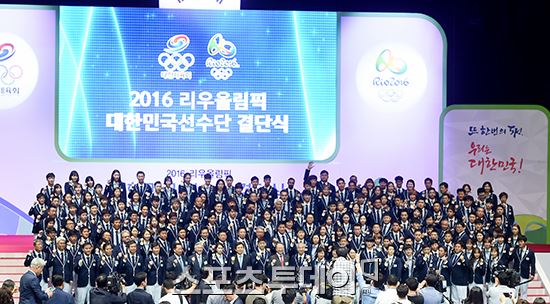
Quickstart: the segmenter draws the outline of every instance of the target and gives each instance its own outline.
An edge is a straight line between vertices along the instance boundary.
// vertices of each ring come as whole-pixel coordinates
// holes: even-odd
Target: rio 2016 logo
[[[187,53],[182,54],[185,49],[189,46],[190,40],[188,36],[183,34],[179,34],[172,37],[167,41],[165,50],[158,57],[158,62],[165,70],[160,73],[161,78],[170,80],[177,79],[192,79],[192,72],[187,70],[195,64],[195,58],[193,54]]]
[[[393,55],[390,49],[384,49],[378,56],[376,62],[375,70],[381,74],[373,78],[372,85],[379,88],[378,95],[383,101],[390,102],[398,102],[404,95],[404,89],[410,85],[409,79],[405,77],[398,77],[404,75],[408,69],[407,63],[403,59]],[[390,77],[386,76],[389,71]]]
[[[211,37],[208,46],[208,52],[210,56],[206,61],[205,66],[211,69],[210,73],[213,78],[217,80],[228,80],[233,74],[233,69],[240,68],[240,65],[235,57],[237,52],[236,46],[230,41],[225,39],[222,34],[218,33]],[[223,58],[217,59],[212,57],[219,55]]]
[[[33,92],[38,80],[39,69],[37,57],[28,43],[17,35],[10,33],[0,33],[0,109],[7,109],[15,107],[25,101]]]

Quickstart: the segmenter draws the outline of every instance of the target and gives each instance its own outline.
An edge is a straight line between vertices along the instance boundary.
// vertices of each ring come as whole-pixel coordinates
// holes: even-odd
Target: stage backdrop
[[[514,208],[516,219],[531,242],[545,243],[550,237],[546,230],[548,215],[548,134],[548,112],[545,108],[536,106],[451,106],[442,114],[441,179],[449,183],[454,194],[456,189],[467,183],[471,185],[474,198],[477,194],[476,191],[486,180],[491,182],[497,196],[502,192],[509,194],[509,202]]]
[[[309,159],[317,161],[313,174],[327,168],[331,181],[356,174],[362,184],[367,177],[392,179],[399,174],[420,184],[426,176],[437,177],[437,121],[444,106],[446,42],[442,31],[434,21],[424,15],[394,14],[370,14],[352,15],[326,12],[214,11],[69,7],[45,9],[0,7],[0,45],[9,44],[0,51],[2,58],[12,56],[1,62],[11,72],[2,74],[0,118],[1,140],[7,146],[2,151],[0,182],[1,212],[0,233],[30,233],[30,219],[26,214],[36,194],[45,184],[45,173],[55,172],[58,183],[64,184],[71,170],[78,170],[82,180],[89,175],[105,186],[112,169],[119,169],[128,187],[134,183],[136,170],[144,170],[149,184],[170,175],[179,184],[185,172],[190,172],[195,183],[201,184],[203,175],[208,171],[216,179],[232,174],[236,181],[249,182],[251,176],[269,174],[279,190],[290,176],[300,184]],[[6,99],[7,88],[22,84],[27,88],[17,97]]]

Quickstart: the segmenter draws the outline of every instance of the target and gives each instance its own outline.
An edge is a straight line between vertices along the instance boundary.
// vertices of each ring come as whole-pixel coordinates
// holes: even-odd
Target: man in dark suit
[[[72,253],[68,250],[66,250],[66,239],[62,237],[57,237],[56,242],[57,248],[52,252],[51,258],[52,271],[52,275],[60,275],[64,278],[65,282],[64,287],[64,291],[71,292],[71,284],[73,280],[73,266],[74,258]]]
[[[526,241],[527,243],[527,236],[520,236],[518,240],[518,248],[514,250],[512,254],[514,269],[515,271],[519,272],[522,282],[533,279],[536,271],[535,264],[536,264],[535,255],[533,251],[527,248]],[[519,299],[527,299],[527,284],[519,285]]]
[[[278,191],[272,186],[271,185],[271,176],[269,175],[265,175],[264,178],[264,186],[260,188],[260,191],[265,190],[268,194],[268,199],[272,204],[274,201],[277,197]]]
[[[99,262],[97,257],[92,254],[93,246],[90,242],[83,245],[83,251],[76,258],[75,263],[74,270],[77,275],[77,304],[82,304],[89,303],[89,292],[95,282],[96,278],[99,273]]]
[[[119,267],[119,272],[125,276],[125,282],[127,294],[128,293],[135,290],[136,286],[134,284],[134,278],[136,274],[145,270],[147,266],[145,257],[144,257],[138,252],[137,245],[135,241],[132,240],[128,242],[129,253],[127,257],[120,260]]]
[[[153,304],[155,303],[151,295],[145,291],[147,284],[147,274],[143,272],[140,272],[135,275],[134,279],[134,283],[135,283],[137,287],[135,290],[128,294],[127,298],[128,304]]]
[[[21,277],[20,282],[20,304],[39,304],[43,302],[48,300],[54,293],[50,290],[45,292],[41,289],[38,277],[42,274],[44,266],[47,264],[43,259],[39,258],[34,258],[30,265],[30,269]]]
[[[140,200],[142,204],[147,204],[150,198],[153,191],[150,185],[145,183],[144,178],[145,180],[145,173],[142,171],[138,171],[136,175],[138,181],[137,183],[133,185],[129,192],[129,197],[131,200],[133,195],[136,191],[140,196]]]
[[[193,278],[200,279],[201,275],[201,268],[208,265],[208,256],[204,252],[204,246],[202,242],[197,242],[194,247],[194,253],[188,258],[189,272]]]
[[[289,256],[285,254],[285,247],[284,247],[283,243],[278,242],[275,247],[275,254],[271,255],[270,259],[269,257],[269,262],[267,271],[268,273],[268,277],[271,277],[272,272],[274,267],[282,268],[281,267],[289,266],[289,260],[290,262]]]
[[[184,253],[182,245],[179,243],[175,243],[173,246],[173,250],[174,254],[168,258],[166,269],[167,272],[171,272],[176,278],[180,276],[186,270],[187,264],[187,259],[183,253]]]
[[[35,239],[33,243],[34,247],[34,250],[30,251],[27,255],[24,262],[24,267],[30,267],[31,263],[34,258],[41,258],[47,262],[50,260],[50,256],[48,252],[44,250],[44,245],[42,239]],[[37,277],[40,279],[40,284],[43,290],[46,290],[48,286],[49,274],[48,269],[50,265],[46,265],[43,270],[43,274]]]
[[[235,246],[235,250],[236,254],[231,258],[231,264],[232,274],[235,278],[238,274],[246,272],[246,270],[248,267],[252,268],[252,262],[249,255],[245,254],[245,251],[244,244],[240,242],[238,242]]]
[[[454,252],[450,255],[448,264],[451,271],[451,275],[450,277],[452,286],[451,287],[451,296],[453,301],[457,303],[466,298],[469,279],[470,263],[466,256],[464,252],[464,244],[459,242],[454,245]]]
[[[74,304],[74,298],[68,293],[63,291],[64,280],[62,276],[58,275],[54,275],[52,279],[52,283],[55,289],[54,288],[53,294],[50,299],[45,303],[47,304]]]

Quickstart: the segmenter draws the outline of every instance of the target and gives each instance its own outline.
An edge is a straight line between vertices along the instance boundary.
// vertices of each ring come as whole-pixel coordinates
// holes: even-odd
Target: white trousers
[[[40,280],[40,285],[42,290],[45,291],[48,289],[49,286],[50,285],[42,280]]]
[[[161,294],[161,287],[158,283],[154,285],[147,285],[146,290],[146,292],[150,294],[153,298],[154,303],[158,303],[160,302]]]
[[[72,287],[71,283],[65,282],[64,281],[64,286],[63,291],[64,291],[72,295]]]
[[[89,294],[91,287],[89,284],[88,286],[84,287],[77,287],[76,296],[76,304],[83,304],[87,303],[90,304],[89,295]]]
[[[519,296],[519,299],[526,300],[527,298],[528,287],[528,283],[524,284],[523,284],[516,287],[516,295]],[[524,278],[522,276],[520,282],[523,282],[528,280],[530,278]]]
[[[450,304],[450,302],[446,299],[450,299],[451,297],[451,288],[452,287],[448,286],[445,291],[444,293],[443,293],[446,298],[444,298],[443,303],[446,304]]]
[[[452,285],[451,288],[451,300],[455,303],[462,303],[462,300],[466,299],[467,297],[468,286]]]

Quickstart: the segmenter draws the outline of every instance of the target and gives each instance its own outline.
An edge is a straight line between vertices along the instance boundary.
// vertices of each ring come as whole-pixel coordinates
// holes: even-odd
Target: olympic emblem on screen
[[[190,40],[188,36],[183,34],[179,34],[171,37],[167,42],[163,52],[158,57],[158,63],[166,70],[161,72],[161,77],[165,79],[192,79],[192,72],[187,70],[194,65],[195,61],[194,55],[190,53],[182,53],[190,44]]]
[[[217,80],[228,80],[233,74],[235,68],[240,68],[240,65],[235,57],[237,53],[237,49],[234,43],[225,39],[221,33],[214,34],[209,41],[207,49],[210,56],[206,61],[205,66],[211,69],[210,73],[213,78]],[[223,58],[216,59],[212,57],[218,55]]]
[[[210,40],[208,46],[208,53],[212,56],[219,54],[223,57],[229,59],[235,57],[237,49],[233,43],[225,39],[221,33],[216,33]]]
[[[396,57],[392,54],[391,50],[385,48],[379,55],[376,62],[376,69],[378,72],[382,72],[386,70],[386,69],[397,75],[403,75],[407,70],[407,65],[405,61],[400,58]]]

